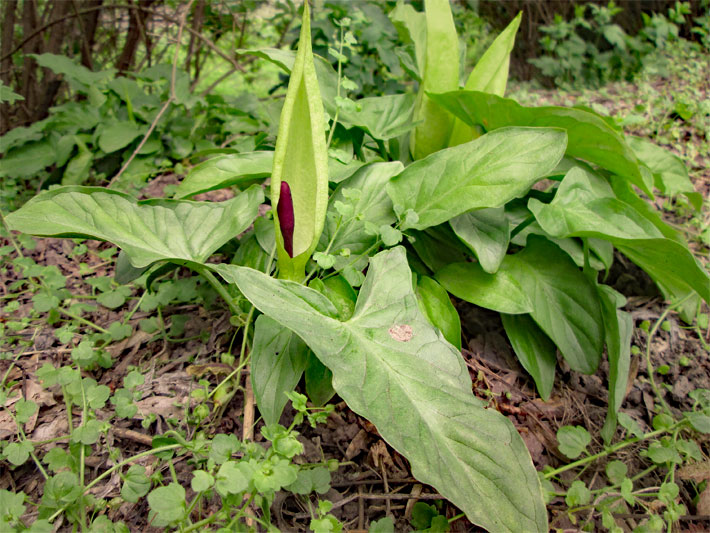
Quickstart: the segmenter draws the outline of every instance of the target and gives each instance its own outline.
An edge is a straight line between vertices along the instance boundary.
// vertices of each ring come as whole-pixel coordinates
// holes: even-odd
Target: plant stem
[[[124,460],[118,463],[97,477],[84,488],[82,495],[86,493],[103,479],[112,475],[115,471],[132,462],[143,457],[153,454],[176,449],[183,446],[180,444],[171,444],[142,452]],[[66,504],[47,519],[50,523],[54,520],[67,508],[69,504]]]
[[[8,235],[8,238],[12,244],[16,251],[20,257],[25,257],[21,250],[17,242],[14,238],[10,229],[5,220],[4,214],[0,210],[0,220],[2,224],[6,230]]]
[[[79,480],[79,485],[83,488],[85,481],[85,446],[83,442],[80,442]],[[86,395],[84,387],[83,380],[79,380],[82,402],[82,415],[80,425],[85,425],[87,418],[87,411]],[[80,512],[82,531],[86,530],[87,519],[86,506],[80,501]],[[81,372],[80,367],[77,371]]]
[[[340,28],[340,41],[339,46],[338,69],[338,73],[337,90],[336,97],[339,98],[340,96],[342,73],[342,63],[341,59],[342,55],[343,45],[344,38],[342,25]],[[331,125],[327,142],[327,149],[329,149],[333,138],[334,132],[336,128],[340,110],[340,107],[336,105],[336,112]]]
[[[516,227],[512,229],[510,236],[511,240],[519,233],[524,229],[535,221],[535,216],[531,215],[520,223]]]
[[[670,431],[684,424],[686,420],[681,420],[666,428],[657,430],[647,433],[640,437],[636,437],[616,444],[596,454],[588,456],[543,474],[545,479],[549,479],[561,473],[581,466],[616,452],[635,443],[652,438]]]
[[[22,424],[18,421],[15,415],[9,408],[6,404],[3,406],[13,420],[18,431],[19,436],[21,441],[27,441],[31,443],[27,438],[22,428]],[[48,474],[42,466],[38,458],[34,452],[34,449],[28,453],[33,460],[40,471],[45,480],[49,479]]]
[[[242,342],[240,353],[239,366],[241,367],[247,365],[246,354],[246,347],[248,340],[248,332],[250,324],[252,320],[255,309],[253,305],[252,305],[247,316],[246,322],[244,326]]]
[[[193,524],[182,530],[183,533],[187,533],[193,531],[198,530],[204,526],[208,525],[215,520],[217,515],[214,514],[206,518]]]
[[[242,314],[240,309],[233,301],[233,299],[224,286],[219,281],[210,270],[203,266],[196,266],[193,267],[200,275],[204,277],[228,305],[233,315],[238,316]]]
[[[145,290],[134,307],[124,318],[122,322],[123,324],[127,324],[134,314],[138,309],[147,293]]]
[[[94,323],[87,319],[73,313],[65,309],[57,307],[57,311],[62,314],[74,320],[76,320],[86,325],[91,327],[100,332],[105,334],[110,335],[110,332],[104,328]]]

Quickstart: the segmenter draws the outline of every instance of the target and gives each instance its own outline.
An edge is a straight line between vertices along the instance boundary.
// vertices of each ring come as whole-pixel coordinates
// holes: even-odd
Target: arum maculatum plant
[[[323,229],[328,201],[328,162],[326,142],[324,112],[311,48],[310,21],[306,1],[300,41],[279,123],[279,133],[275,148],[271,178],[271,201],[276,207],[274,216],[280,278],[301,282],[305,277],[305,267],[316,247]]]
[[[682,317],[692,320],[701,300],[710,301],[710,278],[677,232],[667,225],[637,191],[652,196],[654,188],[696,197],[681,161],[654,146],[626,139],[612,123],[588,110],[551,107],[526,108],[503,96],[518,17],[492,44],[461,89],[451,72],[440,86],[434,80],[444,63],[458,65],[457,41],[447,1],[425,1],[426,13],[417,13],[410,4],[399,3],[390,16],[413,55],[409,69],[420,82],[420,92],[360,99],[357,107],[344,106],[338,94],[339,76],[327,61],[311,53],[308,4],[305,4],[298,52],[271,49],[243,51],[273,62],[292,75],[282,111],[275,150],[219,155],[194,167],[177,189],[176,198],[139,201],[116,190],[64,186],[42,193],[6,218],[10,228],[35,235],[95,238],[112,242],[123,250],[116,271],[123,280],[163,272],[167,265],[185,265],[203,275],[226,300],[249,348],[252,384],[260,413],[267,424],[277,423],[290,393],[303,378],[311,402],[320,406],[337,393],[357,413],[373,422],[384,439],[410,461],[413,475],[458,505],[471,522],[491,531],[547,531],[547,517],[538,476],[523,442],[510,420],[473,396],[470,376],[460,352],[461,327],[449,295],[498,312],[515,352],[544,400],[551,396],[558,356],[577,372],[594,373],[605,352],[609,362],[609,409],[603,437],[612,440],[628,374],[632,322],[623,295],[601,282],[618,251],[646,271],[669,301],[682,303]],[[232,200],[209,203],[188,200],[194,194],[230,186],[238,192]],[[207,262],[214,253],[241,234],[229,265]],[[271,220],[257,215],[264,198],[262,181],[270,176]],[[327,149],[325,112],[338,150]]]

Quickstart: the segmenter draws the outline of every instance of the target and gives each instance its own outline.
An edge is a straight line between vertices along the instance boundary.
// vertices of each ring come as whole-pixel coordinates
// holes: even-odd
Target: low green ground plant
[[[540,28],[544,35],[539,41],[545,54],[529,61],[559,87],[590,87],[597,88],[610,81],[631,80],[644,68],[662,71],[669,66],[654,52],[665,48],[679,39],[679,26],[687,22],[687,17],[691,13],[689,2],[678,2],[665,13],[642,13],[643,26],[637,35],[630,35],[614,22],[614,18],[623,10],[613,0],[605,6],[591,3],[584,3],[575,7],[573,19],[567,20],[557,14],[553,23]],[[694,19],[695,26],[693,32],[704,38],[707,14]]]

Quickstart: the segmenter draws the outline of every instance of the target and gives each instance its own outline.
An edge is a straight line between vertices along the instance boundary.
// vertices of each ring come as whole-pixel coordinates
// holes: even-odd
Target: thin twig
[[[200,93],[200,97],[204,97],[208,94],[218,85],[227,78],[237,71],[237,67],[233,67],[221,76],[206,89]],[[194,86],[198,80],[194,80],[193,84]]]
[[[254,396],[250,376],[246,376],[245,383],[244,399],[243,428],[243,441],[252,441],[254,434],[255,404]],[[246,336],[246,327],[244,333]]]
[[[190,0],[180,19],[180,23],[177,36],[171,74],[170,91],[169,97],[160,110],[152,122],[147,132],[139,144],[119,171],[110,181],[108,185],[110,188],[125,171],[143,147],[154,130],[163,115],[171,103],[176,100],[176,95],[175,91],[176,83],[177,64],[183,30],[185,26],[187,15],[190,11],[191,6],[194,0]]]

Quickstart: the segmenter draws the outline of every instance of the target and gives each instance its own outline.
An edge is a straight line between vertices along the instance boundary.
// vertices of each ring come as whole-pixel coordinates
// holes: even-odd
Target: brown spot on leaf
[[[388,331],[389,335],[395,340],[401,342],[405,342],[410,341],[413,335],[413,331],[411,326],[406,324],[392,326]]]

